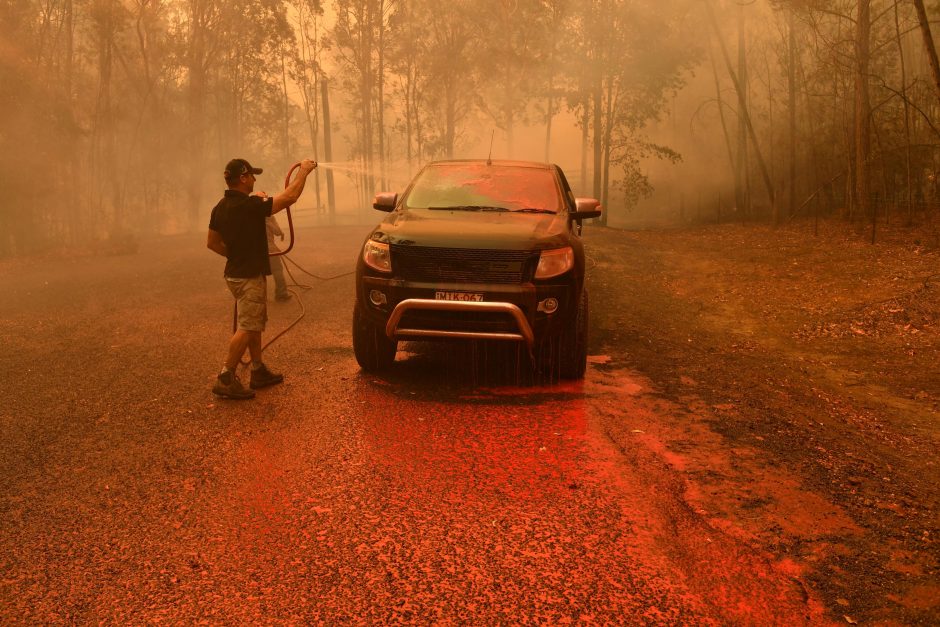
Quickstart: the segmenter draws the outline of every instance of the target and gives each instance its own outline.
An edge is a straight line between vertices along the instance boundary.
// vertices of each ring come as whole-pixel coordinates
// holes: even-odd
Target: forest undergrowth
[[[797,559],[834,617],[851,622],[885,621],[889,624],[937,624],[940,557],[936,549],[938,492],[936,452],[940,436],[940,375],[936,364],[940,340],[940,251],[934,226],[879,225],[875,244],[871,244],[869,225],[850,226],[844,220],[803,221],[783,225],[727,224],[588,233],[588,248],[597,251],[589,279],[598,351],[619,351],[625,365],[654,381],[657,392],[686,409],[686,418],[672,425],[682,434],[672,444],[683,457],[692,501],[721,525],[743,530],[749,542],[782,560]],[[796,484],[812,496],[787,500],[779,489],[761,484],[783,469],[797,477]],[[709,447],[693,428],[703,425],[720,436],[719,445]],[[736,460],[724,473],[717,471],[714,460],[727,455]],[[749,462],[735,456],[744,451]]]

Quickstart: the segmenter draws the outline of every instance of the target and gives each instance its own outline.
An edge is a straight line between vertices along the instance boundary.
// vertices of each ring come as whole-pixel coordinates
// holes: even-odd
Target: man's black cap
[[[263,169],[259,168],[254,168],[246,159],[236,158],[228,162],[225,168],[224,175],[226,180],[232,179],[248,173],[257,175],[262,174]]]

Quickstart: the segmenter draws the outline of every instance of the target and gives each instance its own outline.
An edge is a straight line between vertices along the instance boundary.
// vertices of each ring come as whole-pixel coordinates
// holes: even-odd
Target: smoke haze
[[[323,167],[298,206],[312,220],[339,223],[371,220],[371,197],[377,191],[401,189],[422,164],[434,159],[487,157],[557,162],[579,195],[599,197],[611,224],[725,219],[778,220],[821,213],[862,216],[891,211],[912,218],[936,206],[937,106],[929,60],[934,53],[913,5],[830,1],[821,3],[616,0],[355,0],[255,0],[235,3],[216,0],[9,0],[0,5],[5,30],[0,41],[0,189],[8,200],[0,210],[0,255],[8,256],[52,246],[79,247],[149,234],[200,231],[222,186],[221,165],[236,155],[265,167],[258,189],[277,190],[288,167],[304,156],[335,164],[330,195]]]

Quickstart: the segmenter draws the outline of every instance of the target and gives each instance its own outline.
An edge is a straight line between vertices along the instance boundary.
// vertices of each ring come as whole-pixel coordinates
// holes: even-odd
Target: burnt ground
[[[586,229],[592,332],[586,382],[530,387],[491,378],[491,361],[470,372],[448,353],[404,349],[393,373],[381,378],[360,373],[351,350],[352,262],[368,227],[300,230],[297,260],[330,280],[303,294],[308,317],[271,349],[271,361],[288,371],[288,381],[247,404],[218,402],[209,392],[231,315],[218,258],[205,250],[201,234],[143,240],[137,254],[109,255],[92,250],[0,261],[0,398],[0,616],[5,624],[185,622],[391,622],[407,615],[415,622],[551,622],[629,617],[649,624],[937,624],[940,620],[940,562],[938,513],[940,257],[935,241],[906,231],[886,232],[875,246],[840,222],[812,234],[812,225],[729,225],[667,230]],[[297,300],[271,306],[275,331],[296,314]]]
[[[669,231],[591,231],[595,265],[591,272],[596,351],[614,356],[608,367],[625,366],[648,377],[657,393],[672,401],[674,418],[654,425],[666,460],[687,477],[686,497],[713,525],[783,559],[792,558],[794,567],[823,597],[830,614],[849,623],[934,624],[940,619],[940,457],[940,253],[904,229],[885,233],[875,246],[840,223],[827,225],[814,237],[811,224],[779,228],[733,225]]]

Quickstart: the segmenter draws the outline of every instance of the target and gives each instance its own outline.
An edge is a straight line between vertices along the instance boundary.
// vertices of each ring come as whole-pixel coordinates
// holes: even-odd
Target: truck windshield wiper
[[[525,213],[553,214],[556,214],[557,212],[552,210],[540,208],[524,208],[522,209],[512,210],[512,212]]]
[[[555,214],[556,212],[551,210],[538,208],[530,208],[512,209],[504,207],[472,205],[458,205],[460,206],[434,207],[428,207],[429,210],[442,210],[465,211],[478,211],[501,212],[524,213]]]
[[[460,205],[456,206],[438,206],[428,207],[429,210],[442,210],[465,211],[509,211],[505,208],[492,206],[468,205]]]

